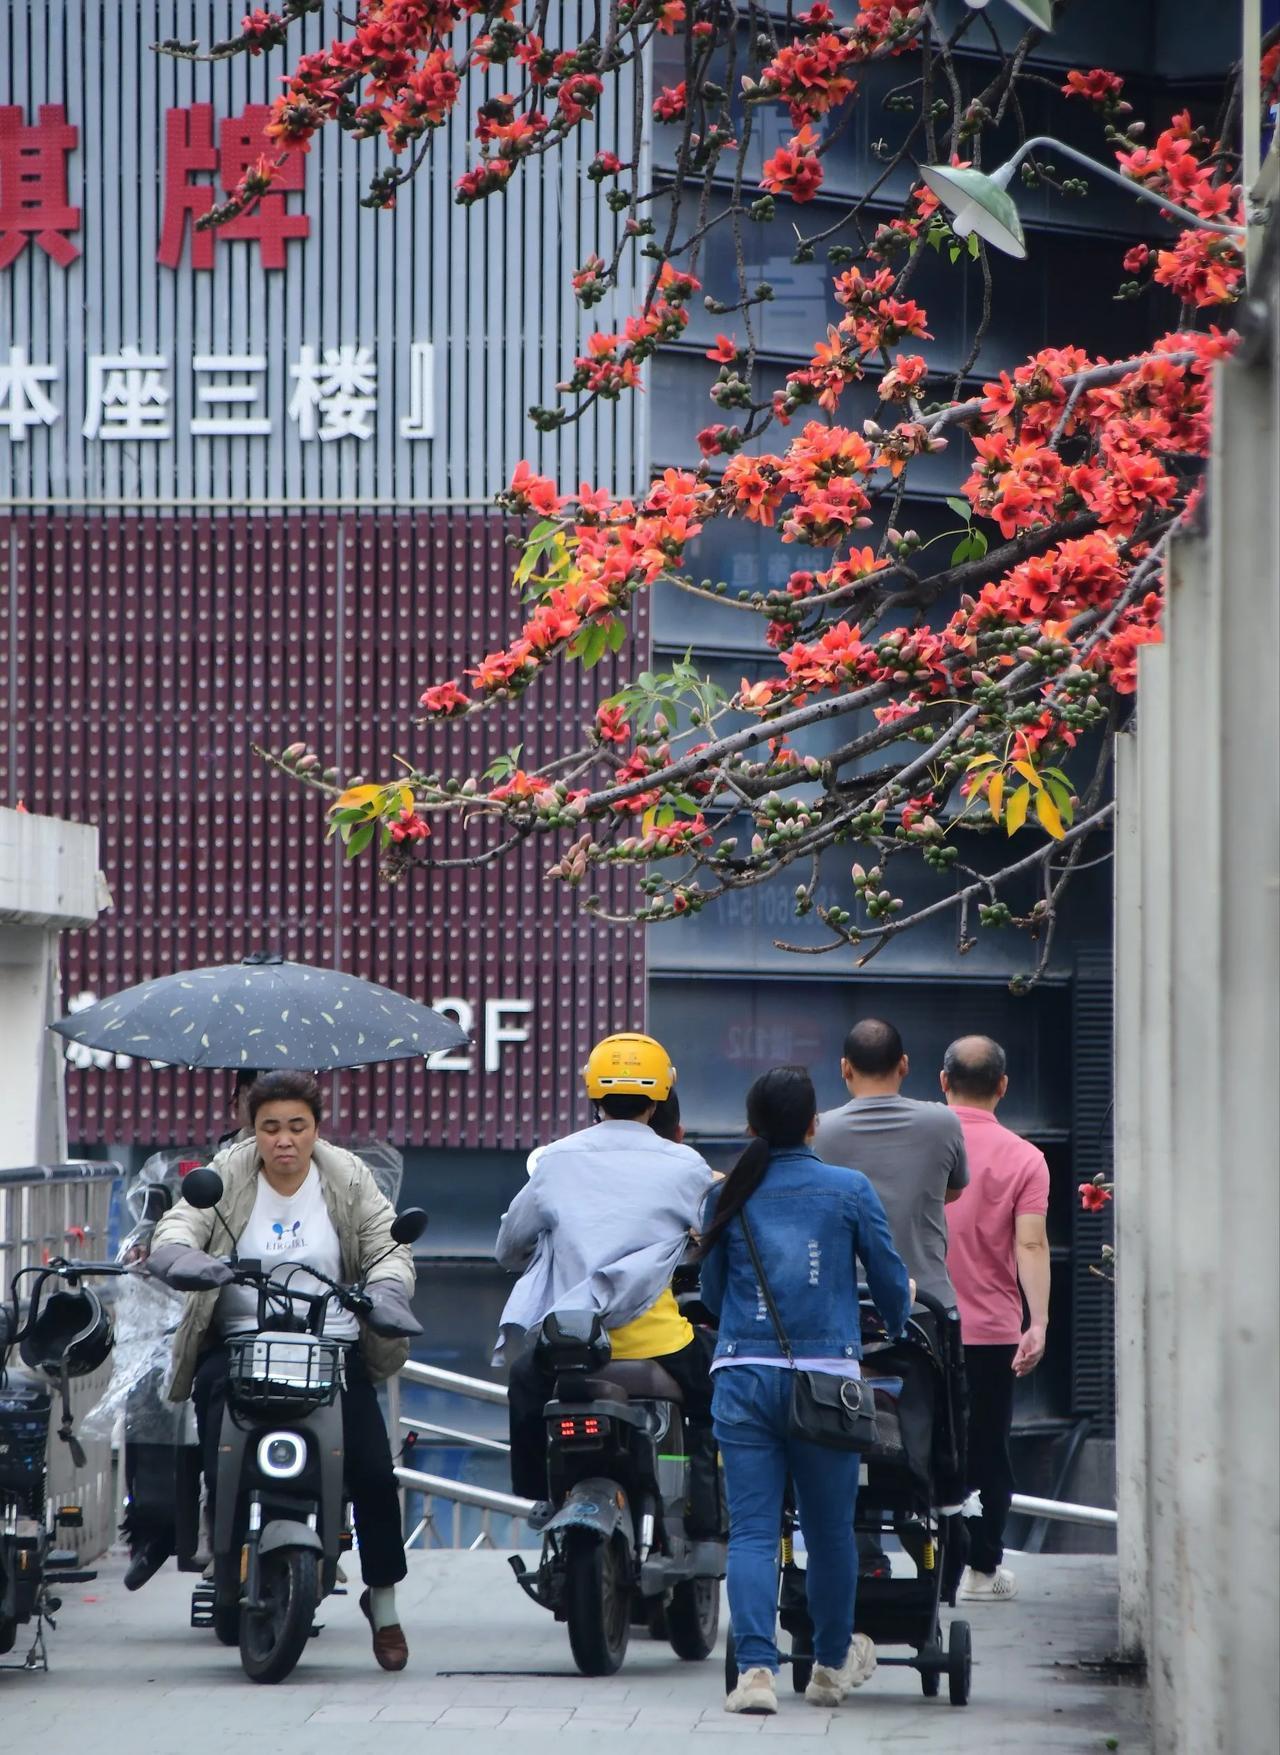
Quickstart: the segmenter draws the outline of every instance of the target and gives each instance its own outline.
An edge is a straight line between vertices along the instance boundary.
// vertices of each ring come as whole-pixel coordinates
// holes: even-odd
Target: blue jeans
[[[717,1370],[713,1376],[713,1425],[723,1461],[730,1520],[727,1586],[739,1671],[759,1666],[776,1672],[779,1666],[776,1631],[782,1505],[788,1472],[794,1483],[807,1554],[807,1598],[813,1629],[816,1661],[835,1668],[844,1663],[852,1635],[857,1571],[853,1530],[860,1457],[798,1441],[787,1432],[792,1376],[788,1369],[742,1365]]]

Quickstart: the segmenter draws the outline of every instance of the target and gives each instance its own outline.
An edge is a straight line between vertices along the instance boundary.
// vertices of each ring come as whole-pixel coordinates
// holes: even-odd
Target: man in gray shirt
[[[824,1161],[858,1170],[868,1177],[884,1205],[895,1244],[918,1288],[954,1309],[957,1300],[946,1267],[947,1235],[945,1204],[959,1197],[969,1180],[963,1132],[956,1116],[943,1104],[906,1099],[899,1092],[910,1066],[897,1028],[881,1019],[865,1019],[849,1030],[840,1067],[852,1100],[841,1108],[821,1114],[813,1147]]]
[[[882,1202],[897,1249],[919,1289],[937,1298],[948,1310],[956,1307],[956,1297],[946,1266],[947,1238],[945,1204],[959,1197],[969,1179],[964,1137],[957,1117],[945,1105],[902,1098],[899,1090],[910,1068],[898,1029],[882,1019],[863,1019],[846,1036],[841,1071],[852,1100],[842,1108],[820,1114],[813,1146],[823,1161],[861,1171],[871,1182]],[[859,1571],[863,1577],[888,1577],[890,1565],[877,1532],[858,1530]],[[873,1504],[859,1503],[862,1518],[875,1523],[883,1516]]]

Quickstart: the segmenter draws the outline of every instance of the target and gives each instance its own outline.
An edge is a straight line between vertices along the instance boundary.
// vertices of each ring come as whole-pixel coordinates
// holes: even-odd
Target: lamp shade
[[[921,177],[952,215],[952,229],[960,238],[975,233],[996,248],[1018,259],[1024,259],[1027,253],[1024,234],[1015,204],[1005,187],[1013,171],[1004,169],[992,176],[971,167],[936,165],[921,168]]]

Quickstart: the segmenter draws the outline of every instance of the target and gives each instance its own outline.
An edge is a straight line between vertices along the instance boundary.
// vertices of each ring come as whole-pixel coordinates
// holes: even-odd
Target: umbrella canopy
[[[239,963],[177,973],[147,981],[70,1015],[50,1026],[70,1041],[155,1062],[197,1068],[296,1069],[322,1071],[417,1057],[466,1045],[468,1037],[452,1019],[398,993],[347,973],[285,961],[275,954],[257,953]]]

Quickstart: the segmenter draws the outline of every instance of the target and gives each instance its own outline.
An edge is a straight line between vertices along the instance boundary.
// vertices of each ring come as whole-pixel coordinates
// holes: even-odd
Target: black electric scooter
[[[723,1534],[690,1535],[685,1524],[721,1531],[717,1463],[711,1433],[692,1433],[683,1419],[681,1388],[662,1366],[652,1361],[611,1361],[609,1341],[598,1314],[564,1311],[546,1318],[539,1345],[556,1377],[556,1396],[544,1409],[548,1428],[548,1496],[556,1511],[543,1528],[543,1555],[535,1572],[516,1556],[509,1561],[527,1595],[567,1624],[574,1661],[583,1675],[612,1675],[624,1661],[632,1622],[659,1624],[678,1657],[695,1661],[707,1658],[715,1646],[728,1543]]]
[[[55,1547],[57,1530],[83,1526],[83,1509],[73,1505],[54,1507],[47,1503],[48,1446],[54,1389],[62,1389],[63,1414],[57,1435],[70,1449],[78,1467],[84,1465],[84,1454],[72,1429],[67,1379],[99,1365],[110,1353],[113,1337],[109,1318],[81,1282],[87,1275],[112,1276],[126,1271],[114,1264],[82,1263],[56,1259],[42,1266],[20,1270],[13,1278],[10,1304],[0,1303],[0,1655],[12,1652],[21,1626],[34,1624],[31,1646],[22,1662],[0,1667],[48,1671],[44,1626],[55,1627],[62,1600],[55,1594],[57,1587],[94,1580],[97,1572],[81,1568],[74,1550]],[[7,1373],[9,1353],[17,1345],[32,1375],[16,1379]],[[21,1282],[33,1279],[25,1318],[20,1301]],[[49,1280],[61,1281],[61,1288],[46,1300],[44,1293]]]
[[[233,1258],[234,1282],[257,1290],[257,1330],[228,1340],[230,1363],[221,1436],[213,1540],[214,1577],[193,1590],[191,1625],[212,1628],[222,1644],[238,1645],[245,1674],[257,1682],[276,1683],[292,1672],[310,1636],[319,1602],[336,1589],[339,1556],[350,1528],[343,1488],[343,1439],[340,1395],[348,1342],[323,1335],[326,1312],[332,1300],[359,1317],[372,1309],[364,1282],[344,1288],[308,1264],[273,1280],[259,1262]],[[215,1208],[223,1186],[215,1171],[202,1168],[187,1174],[182,1195],[193,1207]],[[427,1227],[427,1214],[409,1208],[394,1219],[390,1232],[396,1245],[413,1243]],[[289,1275],[301,1271],[329,1288],[317,1294],[289,1287]]]

